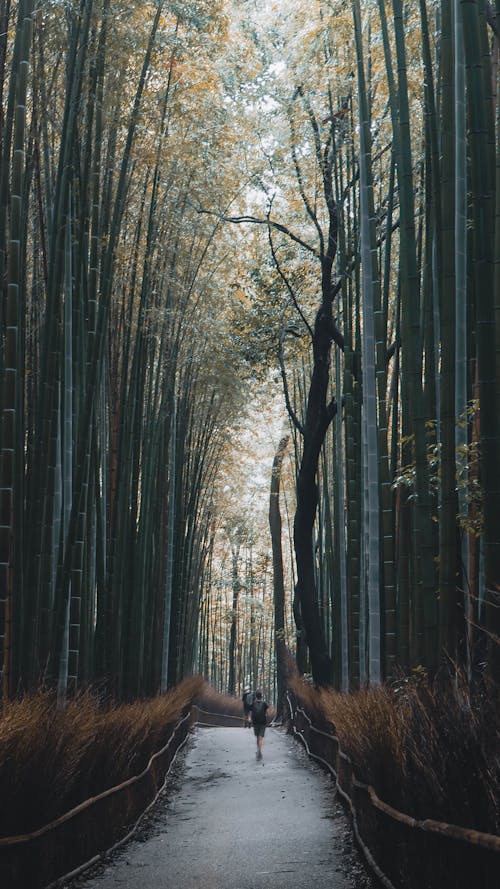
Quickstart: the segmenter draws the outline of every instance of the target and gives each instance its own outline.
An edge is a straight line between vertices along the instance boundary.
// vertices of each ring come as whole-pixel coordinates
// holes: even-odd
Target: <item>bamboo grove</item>
[[[463,666],[471,677],[486,668],[496,678],[500,667],[500,369],[499,0],[317,0],[311,3],[186,0],[140,4],[121,0],[1,1],[0,6],[0,254],[3,312],[1,371],[0,652],[4,697],[45,682],[58,686],[61,699],[78,684],[99,683],[118,697],[153,694],[195,669],[233,693],[249,680],[272,689],[295,618],[297,663],[318,682],[349,690],[417,668],[434,673]],[[225,523],[217,480],[228,451],[229,430],[260,380],[279,372],[292,438],[272,429],[278,463],[293,461],[293,561],[278,551],[279,485],[274,487],[273,542],[256,543],[237,512]]]
[[[296,496],[294,543],[297,572],[295,591],[299,666],[317,682],[347,689],[385,680],[415,668],[434,674],[464,668],[471,678],[486,669],[497,678],[500,652],[499,548],[498,331],[499,268],[498,5],[457,0],[352,3],[297,4],[293,11],[275,3],[276,20],[267,23],[267,69],[263,89],[267,97],[258,114],[272,124],[257,124],[268,173],[260,172],[261,202],[225,217],[231,224],[267,230],[268,261],[247,288],[262,304],[280,294],[281,310],[275,329],[285,397],[295,442]]]
[[[210,318],[215,302],[217,260],[210,252],[219,225],[190,211],[189,197],[195,187],[205,187],[215,143],[204,133],[205,162],[201,168],[193,148],[200,136],[199,102],[216,102],[217,81],[201,78],[226,25],[217,4],[123,4],[111,2],[37,3],[1,3],[2,89],[0,252],[5,321],[2,358],[2,397],[0,654],[4,696],[44,683],[57,684],[61,698],[78,684],[91,682],[122,698],[161,691],[194,668],[199,599],[210,554],[213,520],[212,483],[224,448],[227,423],[239,400],[237,377],[226,370],[223,338]]]

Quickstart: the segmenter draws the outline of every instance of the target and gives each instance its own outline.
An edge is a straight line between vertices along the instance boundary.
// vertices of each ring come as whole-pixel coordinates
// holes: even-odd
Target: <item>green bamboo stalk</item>
[[[468,124],[474,228],[473,237],[473,270],[475,290],[477,355],[479,377],[480,413],[481,477],[484,499],[484,546],[486,593],[486,627],[489,633],[500,636],[500,611],[498,604],[497,583],[500,576],[500,531],[498,521],[500,506],[499,430],[498,425],[496,369],[496,343],[493,264],[494,256],[494,177],[495,159],[492,141],[491,66],[483,51],[483,46],[487,39],[484,3],[461,0],[468,98]],[[490,643],[490,668],[495,677],[500,671],[500,646]]]
[[[401,0],[393,0],[394,24],[398,70],[398,103],[399,135],[398,176],[400,199],[400,244],[402,275],[402,361],[403,395],[409,404],[414,441],[416,488],[414,504],[414,543],[415,573],[418,595],[422,605],[423,624],[420,629],[420,636],[417,657],[432,670],[437,666],[437,603],[435,591],[434,557],[431,501],[430,501],[421,369],[422,352],[421,343],[419,278],[416,253],[413,171],[403,12]]]
[[[339,685],[342,691],[347,693],[349,689],[349,647],[348,602],[347,567],[346,561],[347,550],[345,511],[345,492],[346,484],[345,480],[344,463],[345,456],[342,415],[339,411],[336,420],[336,458],[335,462],[336,496],[336,527],[337,531],[336,538],[337,543],[336,554],[339,566],[339,591],[340,603],[339,614],[340,668],[340,681]],[[342,378],[340,352],[336,352],[336,373],[337,399],[341,400],[341,384]]]
[[[64,542],[67,536],[72,505],[73,451],[73,277],[72,254],[72,222],[71,189],[70,192],[66,225],[65,280],[64,315],[64,364],[63,371],[64,391],[63,414],[63,439],[62,443],[63,453],[63,506],[62,537]],[[64,706],[68,683],[69,638],[70,627],[71,593],[67,603],[58,682],[58,706]]]
[[[23,204],[25,166],[26,106],[32,26],[32,3],[21,7],[16,33],[16,45],[19,49],[13,60],[13,78],[17,84],[12,124],[13,134],[12,173],[10,203],[10,234],[8,245],[7,289],[4,363],[2,385],[2,412],[0,417],[2,437],[0,457],[0,488],[1,500],[0,523],[0,663],[2,675],[2,698],[5,703],[11,694],[12,630],[13,611],[17,604],[14,600],[14,560],[23,556],[16,553],[13,535],[17,512],[22,507],[18,500],[20,492],[19,455],[23,453],[23,444],[15,438],[19,427],[17,414],[20,403],[20,387],[23,376],[22,354],[18,334],[21,313],[24,303],[23,284],[24,216],[27,209]],[[11,152],[5,152],[3,161],[9,166]]]
[[[276,703],[277,713],[281,715],[283,707],[286,684],[285,609],[285,593],[282,542],[282,524],[279,500],[281,477],[281,469],[284,456],[289,440],[289,434],[281,438],[273,462],[271,478],[269,510],[269,520],[273,558],[274,630],[274,644],[276,663],[277,696]]]
[[[453,84],[452,6],[449,0],[442,0],[441,9],[441,144],[442,151],[441,172],[442,193],[441,198],[442,233],[442,282],[440,312],[441,365],[440,370],[440,420],[439,427],[440,449],[440,496],[439,519],[440,546],[439,557],[439,611],[440,647],[452,660],[456,660],[456,650],[458,627],[457,578],[457,519],[455,437],[456,418],[455,412],[455,201],[454,183],[455,179],[454,131],[455,98]]]
[[[53,519],[53,496],[59,414],[59,387],[62,370],[60,365],[61,345],[60,324],[61,320],[65,245],[65,225],[70,177],[70,157],[75,144],[77,104],[83,82],[86,37],[90,23],[91,3],[82,4],[81,15],[71,17],[71,33],[67,56],[67,73],[63,125],[54,199],[54,209],[49,237],[47,296],[42,338],[39,384],[33,458],[28,490],[28,501],[30,509],[28,516],[28,532],[32,540],[35,558],[28,563],[27,582],[29,588],[36,590],[38,599],[36,610],[44,617],[39,626],[29,627],[25,644],[30,660],[26,667],[30,681],[37,681],[40,672],[46,664],[50,647],[49,602],[53,585],[51,574],[51,550]],[[79,53],[80,40],[84,45]]]
[[[468,314],[467,297],[467,162],[466,111],[466,92],[463,27],[460,0],[453,1],[454,89],[455,113],[455,267],[455,338],[456,344],[455,359],[455,444],[456,470],[458,474],[458,461],[463,465],[463,456],[467,452],[468,438],[468,425],[466,421],[468,397],[468,347],[467,324]],[[462,528],[460,532],[460,555],[461,567],[458,578],[458,585],[464,592],[467,647],[466,655],[469,674],[471,669],[473,622],[472,600],[470,594],[471,586],[469,541],[467,532]],[[457,485],[459,514],[465,518],[468,513],[467,492],[469,478],[467,470]]]
[[[367,583],[368,673],[369,681],[375,685],[381,681],[383,673],[381,657],[381,620],[380,529],[379,444],[376,397],[375,313],[380,313],[380,282],[377,257],[375,229],[375,215],[373,193],[373,179],[371,169],[371,140],[364,66],[360,6],[356,0],[352,4],[356,46],[359,114],[360,122],[360,214],[361,236],[362,302],[363,419],[364,426],[363,435],[365,447],[365,471],[367,479],[365,486],[365,513],[364,569]]]
[[[21,80],[26,77],[24,70],[25,62],[29,60],[29,49],[26,51],[25,38],[25,22],[31,20],[33,4],[30,0],[20,0],[18,10],[10,72],[7,105],[2,130],[2,138],[0,146],[0,253],[0,273],[2,277],[8,270],[8,212],[11,199],[11,187],[9,180],[12,168],[12,144],[16,115],[16,105],[20,107],[17,99],[18,91],[18,80],[21,79],[20,92],[22,101],[22,93],[26,87]],[[7,40],[9,28],[5,27],[2,43]]]
[[[409,577],[406,569],[407,562],[409,527],[406,514],[409,507],[400,489],[396,498],[395,530],[396,534],[396,549],[399,549],[397,587],[397,597],[398,605],[396,618],[397,626],[397,639],[398,661],[400,665],[407,665],[409,661],[408,645],[409,637]],[[378,4],[384,50],[385,65],[389,90],[393,139],[392,144],[392,152],[398,176],[398,186],[400,181],[401,157],[398,106],[398,93],[394,75],[392,56],[384,0],[378,0]],[[400,410],[399,395],[404,396],[401,378],[401,353],[399,347],[401,343],[401,272],[399,272],[397,291],[396,330],[396,342],[398,346],[396,353],[396,362],[391,383],[392,394],[391,455],[391,473],[394,478],[398,467],[397,455],[399,448],[398,443],[401,430],[399,420]],[[414,624],[414,632],[420,633],[421,621]],[[406,413],[406,401],[403,397],[402,406],[403,417]],[[386,280],[389,259],[386,251]],[[388,290],[384,303],[388,306]],[[404,431],[405,425],[404,421],[401,427]]]
[[[347,556],[348,572],[347,607],[348,611],[347,620],[349,633],[347,646],[349,663],[348,672],[350,688],[354,689],[359,686],[360,676],[360,654],[359,647],[360,617],[360,515],[359,438],[357,434],[359,405],[359,385],[355,383],[353,371],[353,334],[352,282],[350,278],[343,288],[343,307],[345,344],[344,359],[343,389],[345,404],[346,489],[347,529]],[[346,252],[342,234],[340,240],[341,256],[345,256]],[[343,233],[343,225],[339,231]]]
[[[167,544],[167,564],[165,594],[163,616],[163,638],[161,684],[160,689],[162,693],[166,691],[168,686],[169,643],[170,637],[173,587],[175,520],[177,473],[177,408],[176,399],[174,396],[172,415],[172,427],[170,437],[169,499],[168,535]]]
[[[494,276],[495,292],[495,311],[497,338],[497,379],[500,379],[500,338],[499,334],[500,328],[500,66],[498,56],[498,35],[496,51],[497,51],[496,68],[497,78],[495,98],[496,104],[496,190],[495,213],[495,250],[494,254],[495,260]],[[457,51],[457,61],[456,72],[457,94],[459,98],[463,103],[463,86],[462,82],[463,72],[463,54]],[[457,11],[456,20],[456,40],[461,50],[463,46],[463,33],[461,25],[461,18]],[[496,22],[497,28],[500,21],[500,0],[496,0]],[[462,103],[460,111],[464,111]],[[458,4],[460,0],[454,0]]]
[[[376,347],[377,363],[377,389],[379,409],[379,449],[381,456],[380,468],[383,548],[384,630],[384,676],[389,677],[395,673],[397,661],[397,582],[395,568],[395,523],[392,486],[393,468],[389,436],[389,417],[391,406],[386,403],[389,386],[387,351],[387,342],[391,342],[389,335],[389,295],[391,288],[392,236],[393,213],[395,197],[395,183],[396,161],[395,152],[392,148],[387,199],[387,212],[383,261],[382,297],[380,310],[376,314],[377,343]],[[397,332],[394,336],[396,351],[396,364],[399,357],[399,341]],[[393,414],[391,434],[397,430],[396,414]]]
[[[496,68],[497,78],[495,99],[496,103],[496,174],[495,183],[496,189],[495,212],[494,271],[494,296],[496,335],[496,369],[497,391],[500,378],[500,67],[498,53],[498,32],[496,42]],[[489,613],[487,618],[496,636],[500,636],[500,621],[498,617],[498,595],[489,602]],[[497,664],[499,657],[497,644],[496,649],[490,645],[491,652],[495,660],[497,675],[500,671]],[[466,595],[466,609],[470,620],[472,616],[472,605],[471,598]],[[496,0],[496,24],[497,30],[500,22],[500,0]],[[461,70],[458,62],[457,69],[458,92],[461,86],[460,79]],[[458,32],[457,41],[464,35]],[[472,633],[472,622],[467,625]],[[497,568],[491,568],[492,572]],[[463,240],[459,243],[463,245]]]
[[[101,296],[96,326],[96,340],[90,365],[85,402],[80,413],[76,461],[75,488],[78,493],[71,514],[65,557],[58,575],[53,624],[53,637],[49,671],[53,673],[56,665],[64,625],[62,618],[68,595],[69,568],[72,556],[71,547],[74,538],[78,516],[78,500],[83,486],[85,467],[85,454],[88,450],[88,439],[91,428],[91,418],[96,391],[96,385],[102,365],[108,321],[114,270],[114,256],[123,217],[131,157],[131,150],[137,126],[144,87],[163,7],[161,2],[157,9],[152,26],[130,118],[126,141],[123,154],[109,237],[103,259],[101,281]]]
[[[10,0],[3,0],[0,4],[0,107],[4,108],[4,96],[8,43],[8,29],[10,18]],[[0,123],[0,169],[2,165],[3,138],[4,130],[4,120],[3,117]]]

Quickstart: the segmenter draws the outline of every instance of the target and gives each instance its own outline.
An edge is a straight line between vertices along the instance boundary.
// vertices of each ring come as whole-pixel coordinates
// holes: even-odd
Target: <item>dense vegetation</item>
[[[294,679],[290,685],[319,725],[326,723],[339,739],[341,749],[351,758],[357,778],[374,787],[379,797],[399,811],[409,813],[416,819],[432,819],[495,834],[500,833],[500,772],[497,753],[500,737],[500,725],[496,695],[485,689],[471,691],[463,676],[453,688],[429,684],[425,676],[417,676],[386,686],[363,690],[349,696],[325,689],[317,691]]]
[[[497,363],[499,278],[498,107],[498,31],[495,10],[488,1],[435,0],[376,2],[255,3],[233,0],[144,3],[89,0],[67,3],[4,0],[1,4],[0,258],[4,308],[1,374],[0,656],[4,699],[44,682],[58,685],[60,700],[79,686],[98,682],[119,698],[153,694],[197,668],[233,693],[249,678],[270,688],[281,644],[295,648],[298,664],[317,684],[353,690],[420,667],[432,675],[463,668],[469,681],[486,672],[496,682],[500,663],[499,374]],[[279,562],[240,487],[229,498],[221,481],[238,421],[279,373],[292,436],[278,451],[283,430],[274,419],[268,437],[283,466],[283,490],[294,511],[292,563],[286,552],[281,587],[275,583]],[[272,611],[272,567],[279,605]]]
[[[2,3],[2,85],[6,101],[2,128],[1,271],[6,284],[2,371],[2,470],[3,510],[0,632],[4,695],[37,686],[40,681],[58,682],[61,696],[82,683],[102,681],[119,698],[162,691],[190,669],[194,656],[199,598],[211,545],[214,514],[212,487],[227,436],[227,426],[240,401],[238,374],[229,364],[217,273],[222,258],[211,251],[219,223],[192,211],[192,196],[218,175],[215,162],[223,133],[216,127],[208,134],[198,111],[200,97],[214,121],[220,113],[217,79],[209,76],[213,58],[227,25],[218,5],[120,4]],[[197,149],[203,134],[204,160],[200,166]],[[218,250],[230,254],[230,243]]]
[[[140,773],[146,768],[151,757],[165,746],[178,720],[188,712],[194,700],[203,690],[203,681],[199,678],[185,680],[167,694],[148,701],[125,704],[113,704],[87,692],[77,694],[64,709],[59,708],[53,695],[39,692],[8,704],[0,722],[0,784],[4,802],[0,817],[0,836],[17,836],[29,833],[49,823],[84,802]]]

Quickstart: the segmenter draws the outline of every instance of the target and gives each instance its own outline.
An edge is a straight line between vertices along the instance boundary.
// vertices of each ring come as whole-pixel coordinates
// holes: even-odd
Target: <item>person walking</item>
[[[249,686],[246,686],[243,694],[242,698],[244,713],[244,727],[251,728],[251,708],[253,700],[253,696]]]
[[[262,749],[265,730],[267,723],[267,717],[268,703],[263,699],[262,690],[256,690],[251,708],[251,715],[252,723],[257,744],[257,751],[256,755],[258,760],[262,758]]]

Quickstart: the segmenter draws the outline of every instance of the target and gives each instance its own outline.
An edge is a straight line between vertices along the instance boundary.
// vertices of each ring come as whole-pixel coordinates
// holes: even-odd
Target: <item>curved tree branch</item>
[[[305,429],[303,425],[298,418],[291,404],[288,387],[284,357],[283,343],[285,336],[285,329],[282,327],[279,334],[279,348],[278,352],[279,358],[280,368],[283,384],[285,401],[288,414],[294,426],[303,437]]]
[[[299,85],[296,89],[294,96],[294,100],[299,94],[302,100],[310,121],[314,136],[315,153],[319,169],[324,173],[320,130],[319,125],[312,108],[304,93],[303,86]]]
[[[316,248],[293,233],[287,226],[269,219],[265,219],[249,215],[237,216],[233,217],[218,213],[214,211],[199,207],[198,212],[204,214],[217,216],[223,222],[227,222],[235,224],[251,223],[253,224],[270,226],[275,229],[283,233],[293,241],[318,258],[320,258],[320,253]]]
[[[299,305],[293,288],[283,271],[277,257],[272,239],[271,229],[269,227],[268,233],[271,252],[276,269],[286,287],[297,312],[308,331],[313,340],[313,331],[302,311]]]
[[[316,214],[312,207],[310,202],[305,192],[301,168],[297,156],[295,141],[295,131],[292,114],[289,119],[291,134],[291,154],[299,190],[304,206],[318,233],[320,245],[320,255],[324,256],[324,236]]]

